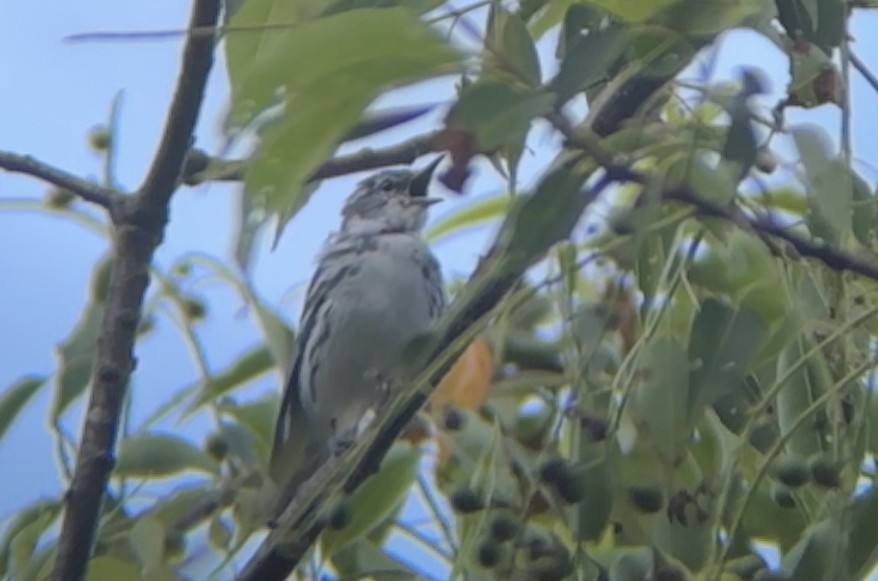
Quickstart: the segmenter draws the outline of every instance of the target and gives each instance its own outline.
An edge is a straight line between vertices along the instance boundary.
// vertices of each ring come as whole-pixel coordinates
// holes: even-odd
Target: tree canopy
[[[546,0],[446,2],[434,0],[194,0],[175,92],[160,145],[141,185],[133,191],[89,180],[16,152],[0,151],[0,168],[36,177],[53,186],[41,208],[96,230],[107,238],[108,255],[94,266],[90,296],[75,327],[58,346],[58,367],[51,376],[26,375],[0,393],[0,439],[40,389],[54,392],[49,421],[71,479],[56,498],[26,505],[6,523],[0,548],[0,575],[7,579],[324,579],[384,579],[691,580],[718,581],[868,579],[878,556],[878,496],[874,484],[878,404],[873,397],[878,304],[878,199],[873,181],[857,169],[852,134],[859,129],[850,89],[855,74],[878,93],[875,55],[860,58],[848,26],[878,7],[868,0]],[[448,284],[453,302],[434,330],[411,345],[398,376],[407,389],[380,413],[360,442],[313,475],[282,515],[269,515],[276,488],[266,470],[281,388],[255,394],[247,388],[270,373],[282,387],[297,332],[261,295],[250,275],[254,239],[280,236],[314,193],[337,177],[440,155],[439,183],[462,200],[455,211],[427,228],[430,242],[472,227],[496,229],[473,274]],[[169,202],[180,189],[220,181],[241,184],[233,256],[181,255],[165,270],[153,260],[169,219]],[[137,348],[170,309],[202,373],[200,380],[167,393],[167,403],[137,427],[126,425]],[[206,274],[239,294],[262,338],[247,351],[208,369],[197,329],[211,310],[184,290]],[[714,82],[711,60],[727,32],[743,30],[759,36],[787,60],[789,77],[780,100],[769,103],[761,62],[746,62],[735,82]],[[191,143],[207,76],[221,50],[231,92],[223,129],[230,142],[255,141],[252,155],[236,159]],[[214,430],[205,436],[156,428],[163,418],[201,415],[212,417]],[[402,89],[442,80],[456,84],[452,102],[427,102]],[[830,107],[840,112],[839,129],[791,123],[790,114]],[[499,175],[505,191],[468,200],[475,167]],[[79,400],[87,401],[80,434],[64,434],[58,422]],[[92,146],[108,157],[114,155],[113,127],[92,136]],[[520,179],[524,159],[539,160],[535,178]]]

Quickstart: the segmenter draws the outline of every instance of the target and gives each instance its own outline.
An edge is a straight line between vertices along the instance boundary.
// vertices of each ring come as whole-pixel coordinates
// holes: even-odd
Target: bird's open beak
[[[411,198],[410,202],[417,205],[426,206],[430,206],[440,202],[445,201],[441,198],[437,198],[435,197],[431,198],[425,197],[419,198]]]
[[[410,194],[413,199],[426,199],[429,185],[436,167],[440,164],[444,157],[443,155],[440,155],[412,179],[409,190]]]

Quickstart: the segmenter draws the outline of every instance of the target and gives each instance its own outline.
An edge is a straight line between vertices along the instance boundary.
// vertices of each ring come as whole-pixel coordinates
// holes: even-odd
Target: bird
[[[307,290],[295,344],[295,354],[287,378],[275,430],[268,470],[277,489],[276,516],[291,502],[300,486],[329,458],[339,455],[357,439],[364,418],[389,396],[391,374],[409,341],[426,332],[443,312],[446,302],[440,265],[421,235],[430,207],[442,199],[427,195],[431,178],[442,157],[437,158],[419,173],[406,169],[382,170],[361,181],[342,206],[340,229],[326,240]]]

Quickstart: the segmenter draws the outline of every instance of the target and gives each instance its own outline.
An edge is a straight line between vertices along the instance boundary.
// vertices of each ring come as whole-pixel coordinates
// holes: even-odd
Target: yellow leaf
[[[429,400],[429,408],[434,415],[441,412],[446,405],[452,405],[460,408],[476,410],[484,403],[490,390],[493,364],[490,348],[484,338],[478,336],[461,355],[441,381]]]

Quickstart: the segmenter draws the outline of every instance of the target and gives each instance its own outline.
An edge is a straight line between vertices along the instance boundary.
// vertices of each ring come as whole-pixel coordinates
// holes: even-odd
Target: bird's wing
[[[296,490],[319,463],[325,461],[328,450],[325,441],[321,444],[315,436],[315,432],[301,400],[302,365],[304,358],[309,351],[308,346],[323,303],[328,295],[327,283],[331,281],[325,268],[318,268],[306,293],[305,306],[296,340],[295,357],[284,388],[283,398],[276,425],[270,463],[270,473],[281,494],[280,501],[285,504],[291,500]]]

